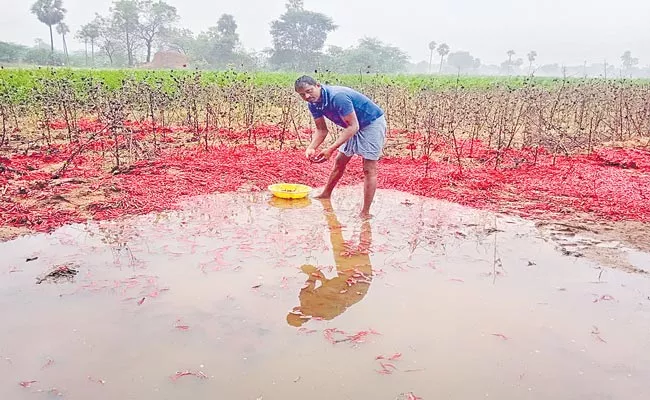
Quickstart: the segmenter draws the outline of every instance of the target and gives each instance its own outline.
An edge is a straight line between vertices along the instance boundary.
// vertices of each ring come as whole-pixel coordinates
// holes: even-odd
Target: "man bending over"
[[[316,80],[308,76],[303,76],[295,81],[295,91],[308,103],[308,107],[315,121],[316,131],[305,153],[306,157],[313,162],[326,162],[338,148],[333,170],[323,191],[317,198],[326,199],[330,198],[332,191],[344,173],[349,160],[356,154],[363,158],[364,183],[364,201],[360,216],[365,219],[370,218],[370,209],[376,189],[377,175],[377,163],[381,155],[385,141],[387,127],[383,110],[366,96],[348,87],[324,85],[319,84]],[[341,127],[344,128],[339,137],[332,145],[319,151],[317,150],[328,134],[328,130],[324,117]]]

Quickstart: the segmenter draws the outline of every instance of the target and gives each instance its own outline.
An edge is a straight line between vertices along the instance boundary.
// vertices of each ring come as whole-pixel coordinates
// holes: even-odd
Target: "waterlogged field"
[[[331,205],[307,198],[293,203],[271,198],[266,186],[283,181],[323,186],[333,163],[312,164],[303,156],[313,128],[306,106],[292,90],[295,75],[270,73],[0,69],[0,249],[6,262],[0,270],[0,302],[6,328],[0,335],[0,398],[169,398],[219,396],[238,399],[309,398],[374,399],[495,398],[647,399],[649,327],[650,203],[650,87],[646,81],[451,77],[347,76],[316,74],[325,82],[346,84],[364,91],[385,109],[389,127],[385,153],[379,164],[378,192],[371,222],[357,221],[363,175],[360,160],[352,160]]]
[[[295,203],[271,198],[266,192],[200,196],[183,202],[178,210],[96,223],[66,226],[49,235],[34,235],[0,245],[5,265],[0,273],[0,295],[4,328],[0,334],[0,397],[8,399],[112,399],[119,398],[160,399],[221,397],[243,399],[436,399],[440,398],[595,399],[605,398],[646,399],[650,394],[650,293],[646,276],[602,267],[593,259],[565,255],[576,250],[577,238],[558,228],[552,231],[568,240],[561,245],[529,221],[388,190],[380,190],[372,221],[357,220],[360,186],[343,187],[332,203],[306,199]],[[645,268],[648,260],[612,241],[601,241],[602,247],[619,248],[619,258]]]

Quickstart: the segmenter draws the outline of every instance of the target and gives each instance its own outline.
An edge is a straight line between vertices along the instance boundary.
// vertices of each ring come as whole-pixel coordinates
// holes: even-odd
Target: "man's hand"
[[[318,153],[317,155],[313,160],[314,162],[321,163],[326,161],[331,157],[334,150],[335,149],[330,147],[323,150]]]
[[[334,151],[344,144],[356,134],[359,130],[359,123],[355,112],[353,111],[347,115],[342,117],[343,121],[345,122],[346,126],[340,133],[338,139],[326,150],[324,150],[320,153],[324,156],[328,156],[325,160],[329,158]],[[327,154],[323,154],[327,151]]]
[[[316,132],[312,135],[312,139],[305,152],[306,158],[314,163],[317,148],[321,145],[328,134],[328,129],[324,117],[320,117],[315,119],[316,128]]]

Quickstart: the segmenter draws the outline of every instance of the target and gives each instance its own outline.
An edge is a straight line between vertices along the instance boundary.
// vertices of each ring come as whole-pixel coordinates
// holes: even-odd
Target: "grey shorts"
[[[386,138],[387,124],[383,115],[367,126],[361,129],[345,143],[339,147],[339,151],[349,157],[351,157],[356,154],[368,160],[378,160],[382,153]]]

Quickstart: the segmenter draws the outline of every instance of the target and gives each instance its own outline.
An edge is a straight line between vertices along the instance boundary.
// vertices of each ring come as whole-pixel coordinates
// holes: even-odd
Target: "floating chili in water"
[[[380,355],[376,357],[376,360],[380,360],[384,359],[393,361],[396,360],[400,359],[402,356],[402,354],[400,353],[394,353],[394,354],[390,356],[386,356]]]
[[[509,340],[509,338],[508,337],[501,333],[492,333],[493,336],[499,337],[505,340]]]
[[[200,371],[196,372],[188,370],[184,371],[180,371],[170,377],[171,381],[176,381],[182,377],[189,376],[195,376],[201,379],[206,379],[208,378],[204,373]]]
[[[181,320],[179,319],[175,322],[174,326],[176,329],[186,331],[190,329],[190,326],[183,324]]]

